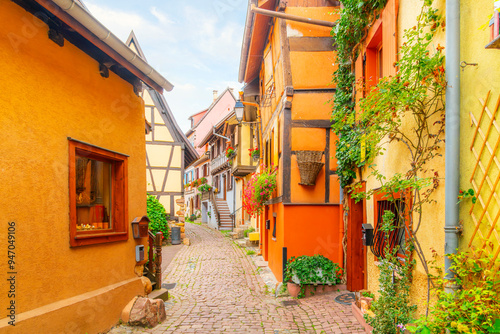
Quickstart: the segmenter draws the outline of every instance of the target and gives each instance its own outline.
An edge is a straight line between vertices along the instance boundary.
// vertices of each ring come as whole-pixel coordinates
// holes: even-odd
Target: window
[[[218,189],[220,188],[219,185],[219,175],[218,175],[214,177],[213,186],[213,187]]]
[[[389,249],[392,250],[398,247],[397,256],[403,258],[405,257],[406,227],[406,224],[408,220],[408,207],[405,198],[399,194],[393,195],[394,199],[389,201],[389,196],[385,194],[381,195],[380,194],[375,196],[375,223],[373,244],[371,248],[372,253],[378,258],[382,259],[386,258],[386,246],[389,245]],[[393,231],[386,232],[382,230],[383,220],[383,216],[386,211],[391,211],[394,215],[394,219],[392,223],[394,227]]]
[[[127,167],[127,156],[119,153],[113,152],[74,140],[69,140],[69,180],[70,202],[70,243],[72,247],[126,240],[128,239]]]
[[[227,188],[228,190],[232,190],[233,182],[233,177],[229,171],[227,174]]]
[[[494,11],[492,16],[489,22],[490,32],[490,42],[486,47],[487,49],[496,48],[500,48],[500,2],[496,1],[494,4]]]
[[[364,58],[363,71],[365,80],[364,85],[365,83],[366,94],[370,92],[371,88],[377,84],[380,78],[384,77],[383,68],[383,56],[382,33],[382,26],[380,23],[378,26],[374,26],[375,32],[372,37],[368,42]]]
[[[376,55],[377,63],[377,83],[383,76],[383,49],[381,45],[380,44],[377,50],[377,57]]]

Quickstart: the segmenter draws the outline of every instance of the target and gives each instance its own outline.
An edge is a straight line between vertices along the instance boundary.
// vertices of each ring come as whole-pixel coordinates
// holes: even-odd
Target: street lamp
[[[236,120],[240,123],[243,121],[244,107],[243,102],[242,104],[241,100],[237,100],[234,108]]]

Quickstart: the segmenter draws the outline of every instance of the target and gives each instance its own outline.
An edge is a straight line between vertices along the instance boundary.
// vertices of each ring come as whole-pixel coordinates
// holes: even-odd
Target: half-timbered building
[[[246,112],[256,114],[250,120],[257,119],[261,124],[261,138],[259,145],[263,164],[278,166],[277,189],[273,197],[267,202],[259,223],[262,253],[276,277],[281,280],[287,257],[320,254],[343,266],[342,229],[340,198],[341,189],[336,175],[335,138],[330,128],[330,106],[328,102],[333,96],[335,89],[331,84],[335,56],[333,42],[329,34],[337,16],[331,14],[339,5],[339,1],[318,0],[290,1],[268,0],[258,2],[258,8],[253,0],[249,2],[240,63],[239,81],[246,84],[243,97],[244,101],[256,103],[258,107],[245,105]]]
[[[141,94],[145,104],[145,119],[150,130],[146,134],[146,175],[148,183],[147,190],[149,194],[156,196],[165,208],[170,217],[175,217],[180,209],[175,201],[183,197],[184,183],[184,169],[198,158],[198,154],[179,127],[164,96],[151,88],[144,86]],[[134,33],[131,32],[126,44],[146,62],[145,56]]]

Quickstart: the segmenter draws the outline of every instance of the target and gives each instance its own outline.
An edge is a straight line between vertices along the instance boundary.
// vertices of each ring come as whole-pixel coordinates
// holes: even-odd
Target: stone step
[[[163,301],[167,301],[168,299],[168,290],[164,288],[160,288],[162,289],[154,290],[148,295],[148,298],[153,299],[162,299]]]

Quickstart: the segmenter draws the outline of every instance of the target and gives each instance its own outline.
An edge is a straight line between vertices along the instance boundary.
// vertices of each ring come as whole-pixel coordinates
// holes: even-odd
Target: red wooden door
[[[352,291],[358,291],[365,288],[365,277],[366,271],[365,250],[366,246],[363,246],[362,239],[362,225],[365,221],[364,208],[364,200],[357,203],[349,197],[349,212],[348,217],[347,240],[346,268],[347,282],[347,290]]]

